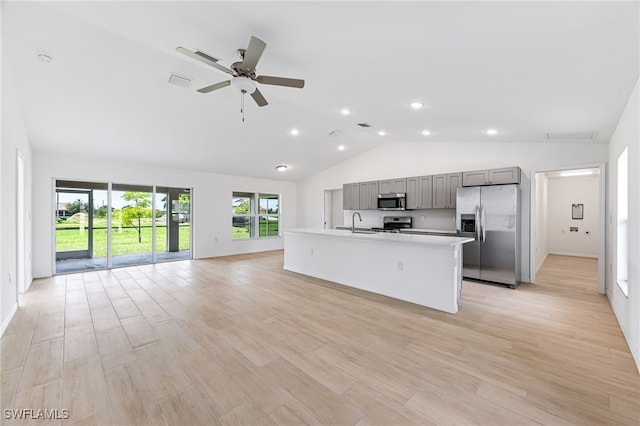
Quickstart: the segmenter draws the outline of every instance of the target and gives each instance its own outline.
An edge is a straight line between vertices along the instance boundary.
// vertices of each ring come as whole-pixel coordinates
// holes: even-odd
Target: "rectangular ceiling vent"
[[[358,126],[365,128],[373,127],[370,124],[366,123],[358,123]]]
[[[191,82],[191,79],[187,77],[182,76],[175,74],[171,74],[169,79],[169,83],[172,84],[182,87],[189,87]]]
[[[211,61],[215,62],[219,62],[220,59],[212,56],[199,50],[194,53],[196,54]]]
[[[599,132],[597,131],[585,131],[563,132],[545,132],[546,139],[551,140],[595,140],[597,137]]]

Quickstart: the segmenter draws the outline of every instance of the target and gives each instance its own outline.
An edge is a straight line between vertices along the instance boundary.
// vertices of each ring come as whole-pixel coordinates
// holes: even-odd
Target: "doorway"
[[[531,281],[536,283],[536,275],[547,262],[558,262],[558,257],[581,258],[598,266],[592,281],[598,283],[593,290],[605,294],[605,258],[604,254],[605,240],[605,168],[604,164],[535,172],[532,179],[531,206],[531,236],[530,261]],[[568,261],[569,266],[577,263]]]
[[[338,189],[328,190],[324,190],[324,200],[323,223],[323,228],[328,229],[334,229],[339,226],[344,226],[343,196],[343,188]]]
[[[27,290],[28,284],[28,272],[27,261],[28,257],[27,250],[27,224],[26,226],[27,216],[26,193],[27,193],[26,182],[26,167],[24,158],[18,151],[17,155],[16,174],[17,172],[16,186],[16,236],[17,246],[16,291],[16,302],[18,302],[18,297],[19,293],[23,293]]]

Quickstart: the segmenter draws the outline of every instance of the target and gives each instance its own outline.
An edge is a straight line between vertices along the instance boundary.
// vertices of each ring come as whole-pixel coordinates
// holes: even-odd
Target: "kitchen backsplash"
[[[374,227],[382,227],[383,216],[409,216],[413,217],[413,228],[436,230],[455,230],[455,209],[431,209],[427,210],[388,211],[372,210],[344,210],[344,226],[351,226],[353,213],[358,211],[363,219],[361,223],[356,218],[356,227],[361,227],[365,228]]]

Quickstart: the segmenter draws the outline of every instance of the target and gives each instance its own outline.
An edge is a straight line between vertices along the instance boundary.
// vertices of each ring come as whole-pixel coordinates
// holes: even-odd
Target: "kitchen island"
[[[302,228],[284,231],[284,269],[367,291],[414,303],[431,308],[456,314],[461,290],[462,270],[462,245],[474,239],[454,236],[441,236],[388,233],[368,233],[329,229]]]

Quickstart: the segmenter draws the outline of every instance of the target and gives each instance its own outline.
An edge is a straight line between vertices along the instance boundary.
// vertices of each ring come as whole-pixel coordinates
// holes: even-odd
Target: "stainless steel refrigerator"
[[[495,186],[465,187],[457,189],[456,210],[456,220],[458,235],[474,238],[475,242],[470,242],[463,245],[463,277],[478,280],[506,285],[515,289],[519,283],[520,261],[520,211],[519,188],[515,185],[497,185]]]

